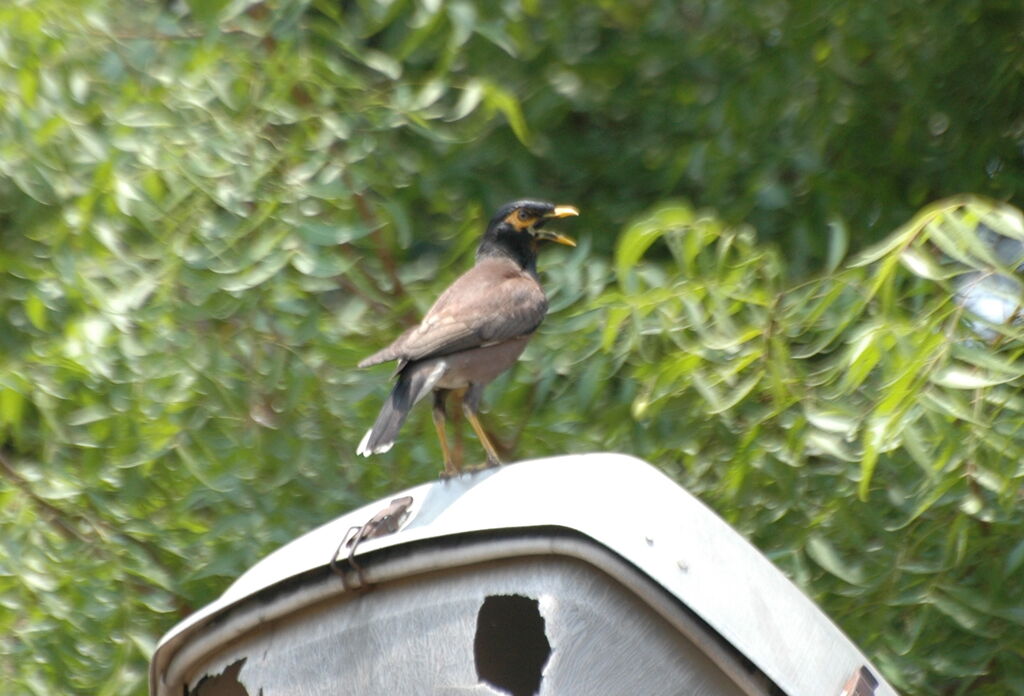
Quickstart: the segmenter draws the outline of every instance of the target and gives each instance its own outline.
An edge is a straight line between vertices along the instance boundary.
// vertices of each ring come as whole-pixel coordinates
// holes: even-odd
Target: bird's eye
[[[518,216],[521,221],[525,221],[529,219],[529,215],[526,210],[521,210],[518,212]]]

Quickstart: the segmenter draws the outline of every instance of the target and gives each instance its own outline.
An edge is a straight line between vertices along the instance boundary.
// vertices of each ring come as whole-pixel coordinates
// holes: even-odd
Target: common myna
[[[552,219],[579,215],[575,207],[521,199],[501,207],[489,223],[476,253],[476,265],[457,279],[438,298],[418,326],[410,328],[387,347],[358,363],[361,368],[397,359],[397,381],[374,424],[361,441],[356,453],[367,456],[388,451],[393,446],[398,432],[413,405],[433,391],[433,418],[443,452],[445,477],[458,473],[461,467],[453,461],[445,433],[445,400],[450,391],[461,395],[464,413],[486,451],[488,467],[501,463],[477,416],[483,388],[516,361],[547,312],[548,302],[537,275],[536,262],[540,243],[546,240],[575,247],[575,242],[566,236],[541,228]]]

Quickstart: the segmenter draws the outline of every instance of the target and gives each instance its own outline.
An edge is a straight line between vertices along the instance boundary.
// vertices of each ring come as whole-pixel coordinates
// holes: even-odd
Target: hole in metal
[[[248,691],[238,678],[241,670],[248,658],[242,658],[227,666],[220,674],[204,676],[191,691],[186,687],[184,691],[186,696],[248,696]]]
[[[477,674],[481,681],[516,696],[534,696],[540,689],[543,670],[551,654],[551,647],[545,632],[545,622],[536,599],[519,595],[495,595],[486,597],[478,613],[474,645],[474,656]]]

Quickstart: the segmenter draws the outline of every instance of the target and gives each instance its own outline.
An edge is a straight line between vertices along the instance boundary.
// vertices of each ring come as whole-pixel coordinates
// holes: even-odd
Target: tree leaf
[[[854,564],[842,559],[825,537],[813,533],[807,540],[805,547],[808,555],[821,567],[831,574],[852,585],[862,585],[865,581],[863,569],[859,564]]]
[[[976,389],[994,386],[1012,381],[1018,377],[1018,375],[997,374],[984,371],[979,368],[971,368],[956,364],[950,364],[930,375],[929,379],[936,384],[955,389]]]

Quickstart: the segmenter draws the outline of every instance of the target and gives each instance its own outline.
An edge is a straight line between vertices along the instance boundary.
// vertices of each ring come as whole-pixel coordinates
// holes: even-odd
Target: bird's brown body
[[[543,319],[547,310],[546,296],[534,275],[518,267],[513,260],[505,258],[484,258],[454,282],[435,302],[418,326],[404,333],[387,347],[360,362],[358,366],[363,367],[398,359],[401,365],[406,362],[484,348],[532,334]]]
[[[521,201],[505,206],[491,222],[478,251],[476,264],[444,291],[420,322],[385,348],[360,362],[360,368],[397,359],[398,381],[373,426],[360,443],[357,453],[368,455],[390,450],[410,407],[430,393],[434,393],[434,417],[445,460],[445,474],[457,473],[459,467],[452,459],[445,436],[445,398],[449,392],[462,392],[465,414],[487,452],[489,465],[498,463],[498,456],[475,416],[483,387],[515,363],[547,312],[548,301],[536,274],[537,243],[543,239],[573,245],[567,237],[538,230],[548,219],[578,214],[574,208],[531,201]]]

